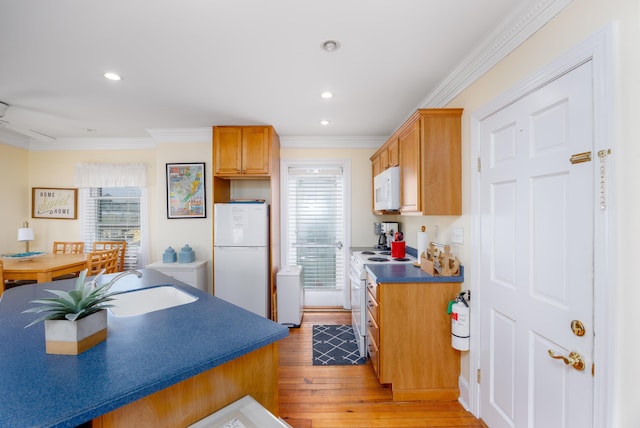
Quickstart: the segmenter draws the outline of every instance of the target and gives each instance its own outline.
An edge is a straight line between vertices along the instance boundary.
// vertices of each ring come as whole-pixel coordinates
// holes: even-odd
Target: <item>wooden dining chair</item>
[[[117,271],[120,272],[124,271],[125,256],[127,243],[124,241],[97,241],[93,243],[93,251],[99,251],[103,250],[114,249],[114,248],[119,250],[118,258]]]
[[[53,244],[53,253],[62,253],[69,254],[84,253],[84,242],[75,242],[55,241]]]
[[[0,260],[0,295],[1,297],[5,290],[5,284],[3,272],[3,263],[1,259]]]
[[[84,242],[70,241],[54,241],[53,246],[53,254],[69,254],[84,253]],[[58,280],[69,279],[74,278],[78,276],[77,274],[66,274],[61,276],[53,278],[53,280]]]
[[[87,254],[87,270],[88,268],[87,276],[94,276],[98,274],[104,269],[106,274],[117,272],[117,267],[119,250],[116,248],[114,249],[91,252]]]

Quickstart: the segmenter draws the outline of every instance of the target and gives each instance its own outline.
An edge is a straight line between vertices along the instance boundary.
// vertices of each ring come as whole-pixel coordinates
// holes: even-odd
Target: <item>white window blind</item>
[[[75,165],[75,185],[80,188],[80,201],[79,208],[85,252],[92,251],[94,241],[127,241],[124,270],[144,267],[146,263],[145,239],[147,228],[147,206],[146,173],[149,165],[142,163],[80,163]]]
[[[344,184],[342,168],[329,168],[315,169],[290,167],[288,171],[288,235],[289,249],[288,260],[303,267],[303,280],[305,289],[342,289],[344,281],[344,264],[340,249],[344,240],[343,218],[344,214],[343,200]]]
[[[142,250],[141,243],[143,214],[146,203],[146,191],[138,187],[115,187],[111,188],[92,187],[81,189],[81,205],[80,209],[83,226],[83,240],[85,244],[85,252],[92,251],[93,243],[99,241],[127,241],[124,270],[134,269],[143,267],[141,254]]]

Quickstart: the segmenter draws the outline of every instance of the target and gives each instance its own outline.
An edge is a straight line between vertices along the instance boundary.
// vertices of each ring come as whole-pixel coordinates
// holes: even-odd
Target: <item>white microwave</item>
[[[400,167],[391,167],[382,172],[374,177],[374,210],[379,211],[385,211],[400,210]]]

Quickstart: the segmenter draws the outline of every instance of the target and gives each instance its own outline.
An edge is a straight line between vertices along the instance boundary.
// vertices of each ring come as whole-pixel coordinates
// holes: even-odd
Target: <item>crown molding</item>
[[[204,142],[211,143],[212,139],[212,127],[199,127],[195,128],[164,128],[148,129],[146,130],[156,143],[186,143],[184,142],[199,143]]]
[[[386,139],[386,137],[355,137],[333,136],[324,137],[318,136],[280,136],[280,146],[286,148],[378,148]],[[192,142],[199,143],[203,142],[210,143],[212,140],[212,127],[203,127],[199,128],[172,129],[170,128],[156,129],[148,129],[147,131],[156,143],[179,143]]]
[[[32,140],[29,144],[29,150],[36,151],[50,151],[73,150],[114,150],[153,149],[158,145],[150,138],[139,138],[76,138],[58,139],[53,143],[48,143]]]
[[[443,107],[447,105],[458,95],[488,71],[495,66],[570,4],[574,0],[541,0],[530,3],[513,13],[484,40],[421,102],[418,108]]]
[[[385,142],[388,137],[358,137],[336,136],[323,137],[321,136],[280,136],[280,144],[281,148],[342,148],[361,149],[378,148]]]

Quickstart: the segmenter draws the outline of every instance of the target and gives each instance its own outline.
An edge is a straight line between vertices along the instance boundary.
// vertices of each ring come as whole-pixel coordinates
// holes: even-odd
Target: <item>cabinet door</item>
[[[381,152],[379,157],[380,161],[380,165],[381,171],[387,169],[389,166],[389,162],[388,149],[387,151],[386,149]]]
[[[238,127],[214,127],[213,143],[214,155],[214,174],[219,175],[240,175],[242,172],[242,128]]]
[[[270,171],[270,148],[269,127],[247,127],[243,128],[242,155],[242,170],[244,174],[251,175],[268,175]]]
[[[380,156],[376,156],[371,160],[372,166],[372,178],[379,174],[381,171],[382,173],[381,161]]]
[[[392,139],[388,144],[388,167],[399,166],[400,162],[399,141],[398,139]]]
[[[419,212],[421,208],[420,193],[420,155],[419,132],[419,122],[415,122],[402,133],[399,138],[399,144],[401,175],[401,212],[406,213]]]
[[[436,112],[431,115],[422,118],[420,130],[422,143],[421,149],[422,167],[422,215],[458,215],[462,214],[461,179],[461,111],[445,111],[443,113]]]

